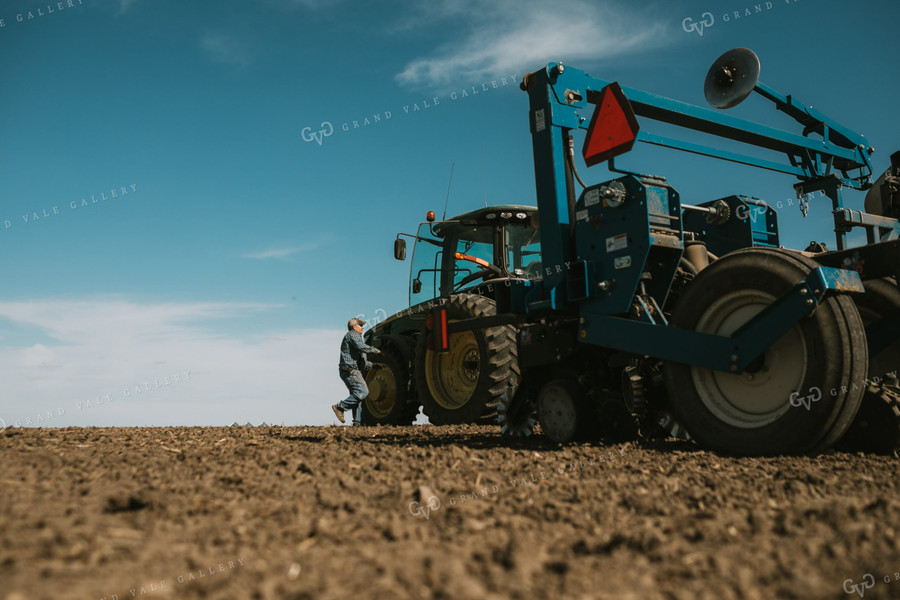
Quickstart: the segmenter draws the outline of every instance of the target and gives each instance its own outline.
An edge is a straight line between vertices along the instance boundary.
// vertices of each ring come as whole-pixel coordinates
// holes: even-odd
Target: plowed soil
[[[557,445],[539,437],[514,442],[500,437],[495,427],[418,426],[409,428],[298,427],[6,429],[0,435],[0,599],[35,599],[228,598],[240,599],[677,598],[900,598],[900,507],[897,458],[833,452],[819,457],[728,458],[701,451],[689,443]]]

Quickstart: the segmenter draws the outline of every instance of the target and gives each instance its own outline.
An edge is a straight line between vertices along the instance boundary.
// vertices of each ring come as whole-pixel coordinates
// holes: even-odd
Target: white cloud
[[[220,33],[207,32],[202,37],[200,41],[200,46],[203,51],[212,61],[241,68],[248,66],[252,61],[248,49],[232,36]]]
[[[38,343],[30,347],[23,349],[21,356],[21,365],[28,367],[34,367],[53,368],[60,365],[53,364],[54,352],[46,346]]]
[[[424,4],[427,10],[403,22],[400,26],[407,29],[449,19],[463,20],[464,34],[442,46],[431,55],[413,60],[395,77],[401,85],[437,88],[477,80],[489,80],[501,75],[522,75],[552,61],[599,60],[637,50],[646,50],[664,43],[663,24],[651,17],[605,3],[590,2],[585,0],[563,0],[551,4],[540,0],[500,0],[487,4],[476,3],[471,0],[446,0],[435,4]]]
[[[343,330],[317,329],[262,330],[251,336],[234,335],[210,326],[214,319],[243,319],[250,313],[274,309],[274,305],[226,303],[144,303],[112,298],[70,300],[42,300],[31,302],[0,302],[0,317],[34,329],[44,342],[0,347],[0,381],[4,381],[0,409],[0,427],[30,420],[41,426],[132,425],[222,425],[245,422],[279,424],[326,424],[334,421],[329,406],[348,395],[337,374],[338,350]],[[97,405],[108,393],[113,400]]]

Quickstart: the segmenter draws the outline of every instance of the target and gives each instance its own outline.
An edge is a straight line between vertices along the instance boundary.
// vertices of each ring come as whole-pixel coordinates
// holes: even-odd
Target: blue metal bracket
[[[862,281],[856,272],[826,267],[818,267],[812,271],[805,281],[799,283],[787,293],[747,322],[728,337],[660,326],[625,318],[583,314],[579,334],[580,341],[640,355],[731,373],[741,373],[784,334],[803,318],[810,315],[829,292],[864,292]]]
[[[834,215],[836,227],[846,227],[861,226],[867,229],[867,243],[883,242],[898,239],[900,235],[900,222],[896,219],[874,215],[860,211],[856,211],[845,208],[841,208],[835,211]]]
[[[756,91],[774,103],[777,109],[790,116],[805,127],[804,136],[813,131],[820,135],[826,140],[845,148],[857,148],[868,145],[865,137],[850,130],[832,121],[819,112],[788,95],[781,94],[758,81],[755,86]]]

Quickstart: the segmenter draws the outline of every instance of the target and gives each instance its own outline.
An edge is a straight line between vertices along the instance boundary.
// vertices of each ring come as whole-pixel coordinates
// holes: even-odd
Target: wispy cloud
[[[250,53],[247,47],[241,43],[233,36],[221,33],[213,32],[205,32],[200,41],[200,48],[207,56],[211,61],[240,68],[248,67],[252,61]]]
[[[460,19],[464,34],[441,46],[432,55],[413,59],[395,78],[400,85],[435,88],[476,80],[489,79],[501,74],[522,74],[550,61],[597,60],[658,46],[665,42],[664,25],[654,17],[623,6],[584,0],[561,0],[552,4],[539,0],[498,0],[489,4],[465,0],[445,0],[435,3],[423,3],[422,11],[408,18],[401,26],[406,28],[426,27],[446,19]]]
[[[241,258],[254,259],[281,259],[286,258],[292,255],[308,251],[316,248],[319,244],[304,244],[295,246],[276,246],[260,251],[247,253],[240,255]]]
[[[294,424],[324,424],[334,421],[328,406],[347,395],[335,371],[338,347],[343,329],[292,329],[264,330],[249,336],[231,333],[215,320],[228,319],[231,323],[252,311],[272,311],[273,305],[237,303],[150,303],[111,298],[85,298],[74,300],[49,299],[26,302],[0,302],[0,319],[31,327],[44,342],[25,341],[18,346],[0,345],[0,380],[4,381],[0,407],[0,427],[53,411],[55,417],[43,424],[50,426],[86,425],[221,424],[245,421]],[[190,378],[176,385],[154,386],[154,382],[190,370]],[[153,391],[139,396],[124,391],[149,382]],[[85,403],[110,394],[114,402],[88,408]]]

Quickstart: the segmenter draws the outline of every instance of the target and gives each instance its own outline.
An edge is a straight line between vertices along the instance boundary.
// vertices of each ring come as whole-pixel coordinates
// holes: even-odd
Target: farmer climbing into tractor
[[[357,318],[351,318],[348,322],[348,332],[344,337],[341,344],[339,368],[340,376],[350,392],[350,396],[332,407],[336,416],[341,423],[345,423],[344,412],[350,409],[353,413],[352,425],[357,426],[361,425],[362,401],[368,396],[369,391],[364,378],[363,371],[368,370],[371,366],[365,358],[365,354],[380,354],[381,350],[367,345],[363,339],[362,333],[365,322]]]

